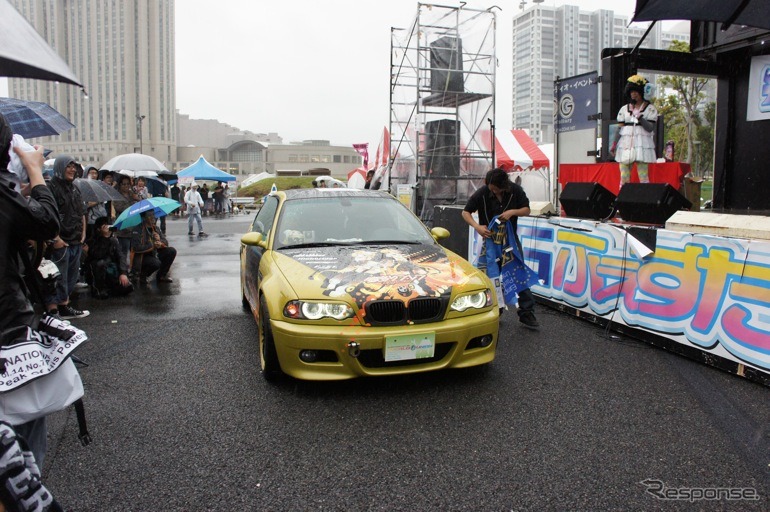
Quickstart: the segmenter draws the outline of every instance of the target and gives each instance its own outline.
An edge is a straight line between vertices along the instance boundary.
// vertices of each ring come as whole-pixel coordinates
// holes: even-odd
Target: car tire
[[[264,296],[260,296],[260,302],[259,329],[259,345],[261,368],[263,376],[268,382],[273,382],[279,379],[282,374],[272,334],[269,314]]]

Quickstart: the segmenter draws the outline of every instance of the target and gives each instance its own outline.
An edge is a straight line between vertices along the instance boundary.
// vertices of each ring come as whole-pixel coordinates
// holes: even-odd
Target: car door
[[[246,297],[252,305],[256,308],[258,304],[259,274],[259,265],[265,249],[259,246],[248,246],[241,244],[241,258],[243,287],[243,291]],[[251,232],[259,232],[267,243],[270,237],[279,203],[278,197],[272,196],[268,196],[255,217],[250,228]]]

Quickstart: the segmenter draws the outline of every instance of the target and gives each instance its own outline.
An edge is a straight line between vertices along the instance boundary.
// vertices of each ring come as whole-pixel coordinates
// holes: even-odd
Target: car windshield
[[[394,198],[375,196],[366,196],[352,197],[309,198],[298,200],[287,200],[281,210],[277,225],[276,249],[295,247],[389,243],[419,244],[424,243],[430,244],[435,243],[425,226],[404,206]]]

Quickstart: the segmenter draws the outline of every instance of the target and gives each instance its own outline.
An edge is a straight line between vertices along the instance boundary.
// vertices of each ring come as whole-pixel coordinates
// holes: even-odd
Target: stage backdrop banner
[[[747,121],[770,120],[770,55],[754,56],[751,63],[747,110]]]
[[[657,244],[652,255],[642,259],[630,249],[627,231],[613,224],[574,219],[521,217],[518,226],[526,263],[537,272],[542,284],[533,286],[532,291],[544,299],[669,339],[684,346],[748,366],[770,375],[770,265],[770,241],[748,240],[657,229]]]

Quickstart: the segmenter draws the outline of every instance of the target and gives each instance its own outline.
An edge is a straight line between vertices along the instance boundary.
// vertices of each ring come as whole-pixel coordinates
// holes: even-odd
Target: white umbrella
[[[130,153],[116,156],[111,159],[101,167],[102,170],[117,171],[129,170],[134,172],[141,171],[153,171],[157,174],[162,173],[167,174],[171,173],[165,166],[165,165],[155,158],[151,156],[137,153]]]
[[[147,170],[137,170],[137,171],[126,169],[121,169],[116,172],[120,174],[126,175],[132,178],[145,177],[157,178],[159,174],[155,171]]]

